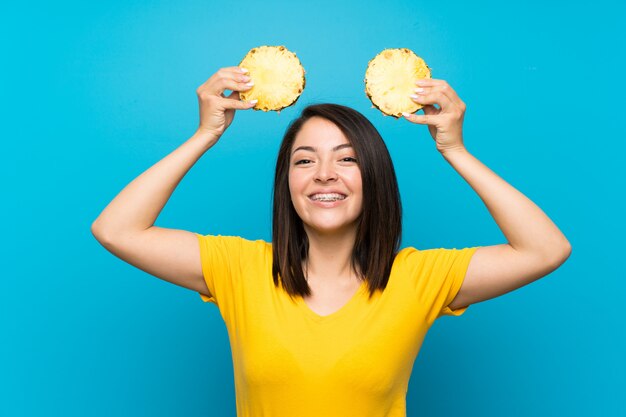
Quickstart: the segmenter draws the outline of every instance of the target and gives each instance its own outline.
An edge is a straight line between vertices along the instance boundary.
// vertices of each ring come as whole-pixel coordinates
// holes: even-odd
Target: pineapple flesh
[[[257,110],[268,111],[278,111],[294,104],[302,93],[305,86],[305,71],[296,55],[283,46],[260,46],[250,50],[238,66],[248,69],[254,85],[251,89],[239,93],[241,100],[259,100],[253,108]]]
[[[421,78],[431,78],[431,70],[422,58],[418,57],[414,52],[406,48],[392,48],[384,50],[369,61],[365,76],[365,92],[375,107],[385,114],[397,118],[401,117],[403,112],[413,113],[422,108],[423,106],[413,101],[409,96],[414,93],[415,81]]]

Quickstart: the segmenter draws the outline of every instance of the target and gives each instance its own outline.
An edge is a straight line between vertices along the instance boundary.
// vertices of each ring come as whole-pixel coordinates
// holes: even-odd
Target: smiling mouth
[[[310,195],[309,198],[313,201],[328,202],[332,202],[340,200],[344,200],[347,196],[343,194],[337,193],[318,193],[316,194]]]

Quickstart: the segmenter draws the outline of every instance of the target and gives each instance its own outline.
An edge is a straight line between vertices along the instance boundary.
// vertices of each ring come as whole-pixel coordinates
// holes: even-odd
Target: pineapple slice
[[[238,66],[248,69],[255,86],[250,89],[239,93],[241,100],[259,100],[253,108],[257,110],[268,111],[278,111],[294,104],[302,93],[305,86],[305,71],[296,55],[283,46],[260,46],[250,50]]]
[[[423,106],[413,101],[409,96],[414,93],[415,81],[421,78],[431,78],[431,71],[422,58],[418,57],[414,52],[406,48],[393,48],[384,50],[369,61],[365,76],[365,92],[375,107],[386,115],[390,115],[396,118],[402,117],[402,112],[413,113],[422,108]]]

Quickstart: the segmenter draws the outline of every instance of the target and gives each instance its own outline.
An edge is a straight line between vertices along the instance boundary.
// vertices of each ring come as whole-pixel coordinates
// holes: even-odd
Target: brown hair
[[[309,245],[302,221],[293,207],[289,189],[289,170],[291,151],[296,136],[306,121],[315,116],[324,118],[339,127],[354,149],[361,173],[363,194],[363,209],[358,221],[355,244],[352,252],[351,263],[354,270],[361,273],[361,278],[368,282],[370,297],[376,289],[384,290],[388,281],[392,265],[400,245],[402,216],[400,195],[394,168],[389,152],[380,134],[368,119],[358,111],[345,106],[334,104],[316,104],[305,107],[299,117],[291,122],[283,138],[277,157],[273,195],[273,217],[272,232],[274,285],[278,286],[280,278],[284,288],[290,296],[298,295],[307,296],[311,293],[302,268],[302,262],[307,258]]]

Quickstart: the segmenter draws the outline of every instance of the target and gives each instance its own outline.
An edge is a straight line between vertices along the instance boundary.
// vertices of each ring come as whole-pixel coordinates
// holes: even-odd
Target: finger
[[[446,81],[442,79],[428,78],[420,78],[422,79],[418,79],[414,82],[419,86],[426,86],[433,87],[438,86],[449,85]]]
[[[255,100],[243,101],[241,99],[240,94],[238,91],[234,91],[226,97],[226,98],[243,102],[250,103],[253,107],[258,101],[259,100]]]
[[[239,97],[238,92],[234,92],[227,98],[220,98],[220,105],[223,109],[227,109],[244,110],[252,108],[259,101],[257,100],[243,101],[238,99],[230,98],[237,94],[237,97]]]
[[[240,67],[223,67],[225,68],[220,68],[213,76],[224,73],[225,74],[232,74],[233,76],[242,75],[250,75],[248,70],[244,68]]]
[[[230,67],[227,67],[221,68],[213,74],[213,76],[207,80],[207,81],[219,74],[232,74],[233,76],[242,75],[250,75],[248,70],[242,67],[234,66]]]
[[[245,68],[238,66],[234,66],[232,67],[225,67],[224,69],[234,72],[239,73],[249,73],[249,71]]]
[[[237,67],[231,67],[227,68],[222,68],[204,83],[199,89],[205,90],[214,95],[221,95],[225,90],[242,91],[252,88],[253,82],[249,75],[244,74],[239,70],[234,70],[231,68],[239,68]]]
[[[413,123],[427,125],[436,125],[438,120],[437,121],[438,117],[437,115],[419,115],[408,113],[403,113],[403,116],[409,121]]]
[[[209,77],[199,88],[206,87],[211,81],[215,79],[218,75],[226,73],[230,73],[234,76],[240,74],[238,75],[244,74],[248,72],[248,70],[244,73],[240,67],[224,67],[226,68],[221,68],[216,72]]]
[[[433,87],[441,84],[443,80],[436,79],[430,78],[424,78],[420,79],[417,79],[414,83],[420,87]]]
[[[454,89],[444,80],[436,79],[420,79],[415,82],[420,87],[427,87],[435,88],[439,90],[448,97],[451,102],[461,103],[461,101]]]
[[[254,85],[253,81],[249,78],[242,78],[241,75],[236,76],[228,74],[227,74],[215,80],[215,82],[208,85],[207,87],[209,91],[215,94],[222,94],[225,90],[238,91],[245,91],[251,89]]]
[[[427,89],[426,91],[420,94],[411,95],[411,99],[416,102],[420,104],[426,104],[430,105],[437,104],[445,111],[451,108],[453,105],[449,98],[447,96],[437,89]]]

